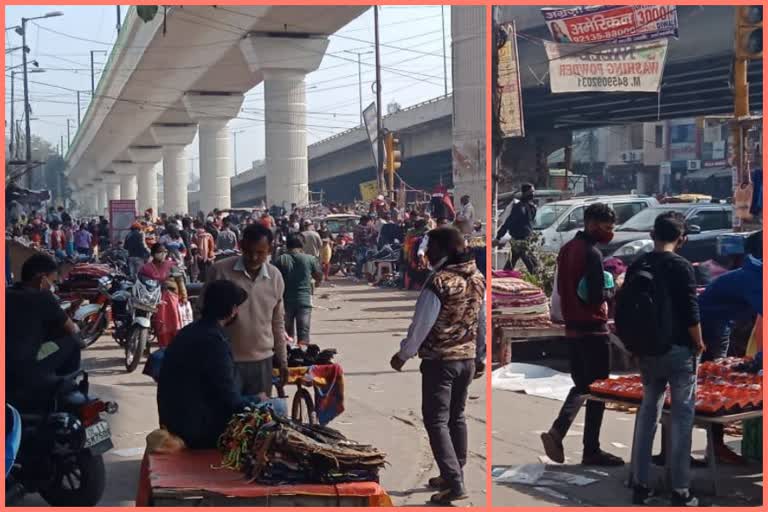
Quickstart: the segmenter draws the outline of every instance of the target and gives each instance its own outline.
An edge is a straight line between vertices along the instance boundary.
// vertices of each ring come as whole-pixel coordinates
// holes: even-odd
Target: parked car
[[[542,237],[543,249],[548,252],[559,252],[560,248],[574,237],[578,231],[584,229],[584,211],[592,204],[600,202],[607,204],[613,208],[617,216],[617,225],[625,222],[644,209],[658,205],[658,201],[652,197],[633,195],[623,195],[619,196],[591,196],[575,198],[569,200],[552,202],[539,207],[534,222],[534,229],[538,231]]]
[[[314,221],[317,225],[321,221],[326,222],[327,227],[334,238],[343,231],[347,233],[353,233],[355,227],[360,222],[360,216],[352,214],[332,214]]]
[[[629,264],[642,254],[652,250],[651,232],[656,218],[662,213],[670,211],[680,212],[685,216],[688,226],[688,241],[678,253],[692,262],[700,262],[712,259],[717,255],[717,236],[733,231],[733,206],[725,204],[684,203],[662,205],[645,209],[617,228],[612,242],[601,248],[603,254],[616,257]]]

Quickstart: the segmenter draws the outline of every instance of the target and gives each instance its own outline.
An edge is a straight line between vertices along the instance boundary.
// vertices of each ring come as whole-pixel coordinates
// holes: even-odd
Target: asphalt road
[[[437,474],[420,414],[420,376],[416,359],[407,363],[402,374],[391,370],[389,363],[407,329],[416,298],[416,293],[380,289],[338,278],[316,290],[311,339],[323,348],[335,348],[340,352],[336,359],[344,368],[346,411],[330,424],[353,440],[371,443],[388,454],[389,466],[382,471],[381,482],[397,505],[424,506],[433,492],[425,487],[428,478]],[[146,435],[158,426],[155,383],[139,370],[131,374],[125,374],[121,350],[108,335],[84,352],[84,365],[90,374],[93,394],[101,398],[118,401],[120,408],[119,414],[109,417],[115,446],[105,457],[107,472],[107,488],[100,506],[133,506]],[[486,506],[485,380],[473,382],[467,407],[471,455],[465,470],[469,499],[455,504],[459,506]],[[25,501],[26,506],[46,505],[38,496],[28,496]]]

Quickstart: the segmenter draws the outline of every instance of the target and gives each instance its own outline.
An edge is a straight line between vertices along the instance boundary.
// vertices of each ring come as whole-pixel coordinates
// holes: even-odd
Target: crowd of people
[[[700,501],[691,491],[690,478],[692,435],[695,414],[697,371],[700,362],[724,357],[728,354],[731,325],[738,320],[754,321],[754,317],[762,314],[762,230],[753,234],[745,241],[746,253],[743,264],[714,279],[709,278],[676,252],[688,241],[688,228],[684,217],[678,212],[666,212],[657,217],[652,234],[654,249],[633,262],[623,274],[616,276],[608,272],[598,246],[612,241],[616,215],[609,206],[597,202],[585,210],[585,228],[561,248],[557,261],[557,289],[570,350],[570,369],[574,384],[550,429],[541,434],[544,451],[551,460],[562,463],[565,459],[563,442],[576,416],[586,401],[586,417],[584,423],[582,464],[596,466],[621,466],[624,460],[601,449],[600,433],[605,407],[605,402],[587,399],[592,383],[609,377],[610,361],[609,312],[615,311],[616,331],[626,347],[638,360],[643,386],[643,399],[637,414],[632,456],[635,505],[649,504],[654,494],[650,479],[650,466],[671,457],[672,506],[696,506]],[[671,453],[652,456],[652,447],[668,384],[671,392],[671,421],[669,430]],[[740,458],[726,446],[723,439],[723,428],[715,428],[715,454],[722,461],[735,461]],[[654,318],[632,314],[643,300],[653,305]],[[525,224],[527,205],[523,202],[517,222]],[[512,237],[525,235],[519,230]]]
[[[374,281],[370,261],[373,254],[396,247],[407,248],[396,264],[405,264],[403,287],[421,289],[409,333],[390,363],[399,372],[407,361],[418,354],[422,360],[424,420],[440,473],[429,484],[438,490],[433,502],[446,503],[466,497],[462,469],[467,459],[467,434],[463,410],[471,381],[483,375],[485,354],[485,250],[476,250],[467,242],[481,233],[469,197],[463,197],[457,213],[445,195],[433,197],[433,204],[407,209],[377,197],[349,234],[344,228],[333,234],[325,221],[302,216],[298,210],[276,218],[268,211],[246,215],[215,210],[208,216],[156,215],[150,210],[134,220],[127,235],[118,239],[105,217],[78,222],[62,208],[50,209],[47,217],[33,211],[29,218],[15,218],[9,229],[10,236],[25,237],[41,251],[24,264],[20,282],[8,291],[25,311],[51,311],[36,331],[30,333],[25,314],[7,316],[5,327],[27,346],[8,343],[9,359],[21,368],[36,367],[30,376],[79,366],[78,326],[61,311],[53,295],[62,261],[106,261],[120,266],[131,279],[146,279],[162,283],[162,297],[151,319],[162,363],[157,375],[160,424],[193,448],[212,448],[231,415],[246,404],[268,400],[274,384],[285,385],[288,375],[287,347],[291,343],[310,344],[314,289],[328,278],[335,245],[350,243],[355,249],[356,276]],[[188,288],[199,282],[203,288],[197,304],[201,317],[192,321]],[[41,356],[29,352],[44,340],[54,340],[51,354]],[[9,378],[23,377],[17,372],[9,372]]]

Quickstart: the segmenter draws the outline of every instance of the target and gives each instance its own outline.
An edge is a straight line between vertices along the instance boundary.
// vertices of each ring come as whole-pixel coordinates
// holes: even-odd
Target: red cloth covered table
[[[238,499],[255,500],[262,498],[287,496],[300,497],[321,497],[332,498],[339,505],[345,505],[345,498],[363,498],[367,506],[392,506],[391,501],[385,490],[378,483],[372,482],[347,483],[331,485],[317,484],[283,485],[272,486],[247,481],[244,474],[227,469],[215,469],[221,464],[221,454],[215,450],[187,450],[172,454],[145,454],[142,463],[136,502],[136,506],[151,506],[161,496],[191,505],[190,500],[201,499],[205,496],[215,496],[233,501]]]

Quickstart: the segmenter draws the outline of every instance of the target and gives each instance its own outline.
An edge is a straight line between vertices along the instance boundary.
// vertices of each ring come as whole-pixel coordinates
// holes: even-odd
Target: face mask
[[[298,223],[294,223],[293,226],[294,229],[298,230],[300,227],[299,223],[297,222]]]
[[[600,229],[595,232],[595,238],[597,242],[603,244],[607,244],[612,241],[614,237],[614,233],[609,231],[605,231]]]

